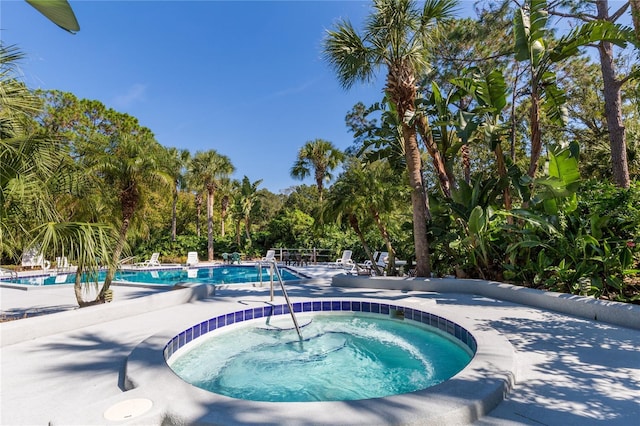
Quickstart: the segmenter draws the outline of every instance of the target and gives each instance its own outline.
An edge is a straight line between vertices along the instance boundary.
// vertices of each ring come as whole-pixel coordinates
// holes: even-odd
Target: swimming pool
[[[114,282],[132,285],[150,285],[171,286],[182,283],[199,283],[219,285],[226,284],[254,283],[260,281],[257,265],[224,265],[220,266],[193,268],[182,268],[146,270],[120,270],[116,272]],[[57,274],[5,279],[0,281],[0,285],[5,284],[15,284],[27,286],[45,286],[71,284],[75,283],[76,273],[60,273]],[[284,268],[279,268],[284,281],[298,280],[303,278],[291,270]],[[269,282],[269,267],[262,267],[262,282]],[[103,281],[107,271],[99,271],[98,281]]]

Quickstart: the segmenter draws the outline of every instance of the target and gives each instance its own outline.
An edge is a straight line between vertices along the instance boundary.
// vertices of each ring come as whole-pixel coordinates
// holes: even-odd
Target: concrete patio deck
[[[129,420],[109,421],[103,413],[130,394],[132,398],[145,397],[135,389],[123,392],[126,358],[141,341],[166,329],[185,328],[210,317],[217,311],[242,308],[248,303],[268,300],[268,288],[228,285],[207,294],[186,294],[183,290],[165,291],[163,295],[154,290],[115,286],[112,304],[68,311],[75,305],[73,290],[66,288],[29,291],[0,288],[1,311],[16,313],[36,307],[64,312],[0,323],[0,425],[137,425],[156,424],[156,418],[143,415]],[[444,310],[452,317],[475,323],[479,327],[491,328],[507,338],[515,350],[516,368],[516,384],[503,402],[474,424],[481,425],[635,425],[640,417],[640,309],[632,308],[627,317],[638,327],[627,327],[567,314],[502,299],[460,290],[457,294],[453,283],[449,292],[420,289],[420,280],[410,280],[415,287],[393,290],[388,282],[377,281],[378,288],[331,286],[331,277],[340,271],[323,267],[299,268],[316,279],[286,286],[291,298],[361,297],[390,300],[407,305]],[[240,416],[229,419],[229,424],[273,424],[265,415],[264,422],[246,421]],[[347,421],[335,412],[335,425]],[[93,317],[92,321],[80,321],[85,316]]]

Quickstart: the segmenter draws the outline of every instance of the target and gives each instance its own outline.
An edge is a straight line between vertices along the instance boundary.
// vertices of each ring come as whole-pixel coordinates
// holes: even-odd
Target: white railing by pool
[[[278,268],[277,261],[275,258],[267,260],[262,260],[257,262],[258,272],[260,283],[262,284],[263,281],[262,276],[262,269],[263,264],[268,264],[270,267],[270,289],[271,301],[273,301],[274,295],[274,273],[278,280],[285,299],[294,324],[295,328],[300,340],[302,341],[302,337],[299,325],[287,292],[284,285],[284,281]]]

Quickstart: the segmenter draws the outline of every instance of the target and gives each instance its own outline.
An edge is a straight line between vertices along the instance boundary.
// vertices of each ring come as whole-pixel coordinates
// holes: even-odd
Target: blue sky
[[[344,116],[359,100],[368,105],[381,99],[385,75],[379,75],[375,84],[357,85],[347,92],[340,87],[333,72],[322,59],[321,46],[325,32],[341,18],[348,18],[358,29],[369,11],[370,1],[351,0],[347,1],[110,1],[70,1],[81,27],[80,33],[72,35],[55,26],[23,0],[2,0],[0,15],[0,36],[5,44],[16,44],[26,55],[20,66],[24,81],[31,88],[54,89],[70,92],[81,98],[95,99],[118,111],[130,114],[152,130],[161,145],[188,149],[192,152],[213,149],[229,157],[236,168],[234,178],[241,179],[245,174],[253,181],[263,179],[261,186],[277,193],[301,182],[291,178],[289,172],[299,149],[306,141],[322,138],[345,150],[353,141],[345,125]],[[459,15],[472,15],[473,0],[460,1]],[[614,10],[622,2],[611,0],[610,5]],[[301,183],[313,184],[312,178]]]
[[[235,178],[263,179],[262,187],[277,193],[293,185],[313,182],[309,179],[302,182],[291,178],[289,172],[298,150],[306,141],[318,138],[327,139],[343,150],[351,144],[352,138],[343,121],[346,114],[358,100],[369,104],[380,100],[384,75],[373,85],[360,85],[347,92],[340,87],[333,73],[321,56],[321,44],[325,31],[340,17],[350,18],[357,27],[366,14],[370,3],[365,1],[95,1],[70,1],[82,28],[73,36],[48,21],[23,0],[2,1],[0,24],[3,43],[17,45],[27,55],[20,65],[24,81],[31,88],[54,89],[70,92],[81,98],[95,99],[116,110],[130,114],[151,130],[162,145],[188,149],[192,152],[213,149],[229,157],[236,168]]]

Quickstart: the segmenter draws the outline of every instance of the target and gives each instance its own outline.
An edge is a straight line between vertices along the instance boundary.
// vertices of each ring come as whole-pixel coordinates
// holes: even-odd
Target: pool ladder
[[[284,281],[280,272],[277,264],[276,259],[266,260],[258,261],[257,265],[259,278],[261,283],[263,282],[262,275],[262,267],[264,263],[269,264],[270,268],[270,287],[271,301],[273,301],[274,293],[274,273],[278,280],[281,288],[294,324],[295,328],[300,340],[303,340],[301,333],[300,328],[287,292],[284,285]]]

